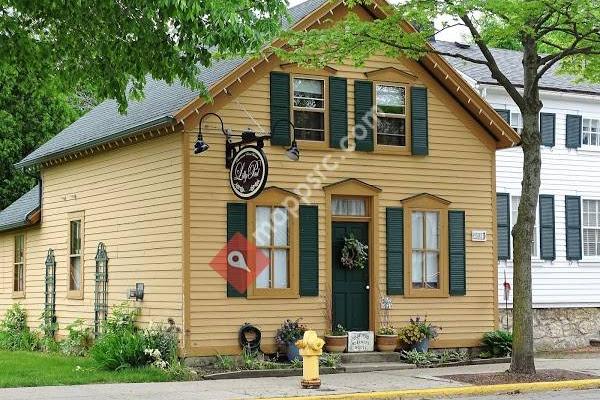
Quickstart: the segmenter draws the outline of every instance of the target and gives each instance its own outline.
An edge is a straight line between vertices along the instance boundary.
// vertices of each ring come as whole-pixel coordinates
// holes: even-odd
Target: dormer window
[[[376,87],[377,129],[377,144],[381,145],[406,146],[406,88],[402,86],[395,86],[391,85],[377,84]]]

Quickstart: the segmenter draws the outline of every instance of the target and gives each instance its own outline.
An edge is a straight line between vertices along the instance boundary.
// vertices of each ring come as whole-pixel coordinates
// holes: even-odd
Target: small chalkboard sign
[[[370,331],[349,331],[348,334],[348,352],[370,352],[374,351],[374,332]]]

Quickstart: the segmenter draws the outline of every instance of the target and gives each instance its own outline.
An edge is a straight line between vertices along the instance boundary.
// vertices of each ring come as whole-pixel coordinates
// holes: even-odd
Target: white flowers
[[[148,355],[152,360],[151,365],[157,368],[165,370],[169,367],[169,363],[166,361],[162,359],[162,355],[160,351],[157,349],[144,349],[144,354]]]

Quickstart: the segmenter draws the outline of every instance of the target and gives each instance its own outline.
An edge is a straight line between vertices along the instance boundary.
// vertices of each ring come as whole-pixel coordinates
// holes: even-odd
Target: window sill
[[[300,297],[298,293],[292,290],[260,290],[262,289],[256,290],[251,289],[248,294],[247,299],[251,300],[270,299],[296,299]]]
[[[382,154],[411,155],[411,151],[408,145],[406,146],[402,146],[386,145],[376,144],[375,147],[374,152]]]
[[[329,144],[327,141],[323,141],[301,140],[297,140],[297,143],[300,150],[301,151],[305,149],[308,150],[324,150],[329,149]]]
[[[586,146],[582,146],[582,147],[574,149],[575,150],[578,152],[587,153],[599,153],[600,151],[600,146],[596,147]]]
[[[84,298],[83,290],[79,290],[81,291],[68,291],[67,295],[67,299],[76,300],[83,300]]]
[[[25,297],[25,292],[23,291],[19,291],[17,292],[13,292],[12,297],[14,299],[24,299]]]
[[[444,291],[441,289],[409,289],[404,296],[406,298],[449,298],[449,293]]]

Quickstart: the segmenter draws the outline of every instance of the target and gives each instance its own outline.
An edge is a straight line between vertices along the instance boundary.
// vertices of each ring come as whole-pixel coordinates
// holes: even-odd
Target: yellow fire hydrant
[[[319,372],[319,358],[322,354],[322,349],[325,343],[324,340],[318,337],[316,331],[309,330],[304,333],[303,339],[296,342],[300,354],[303,358],[303,378],[301,382],[302,388],[309,389],[317,389],[321,386],[321,382]]]

